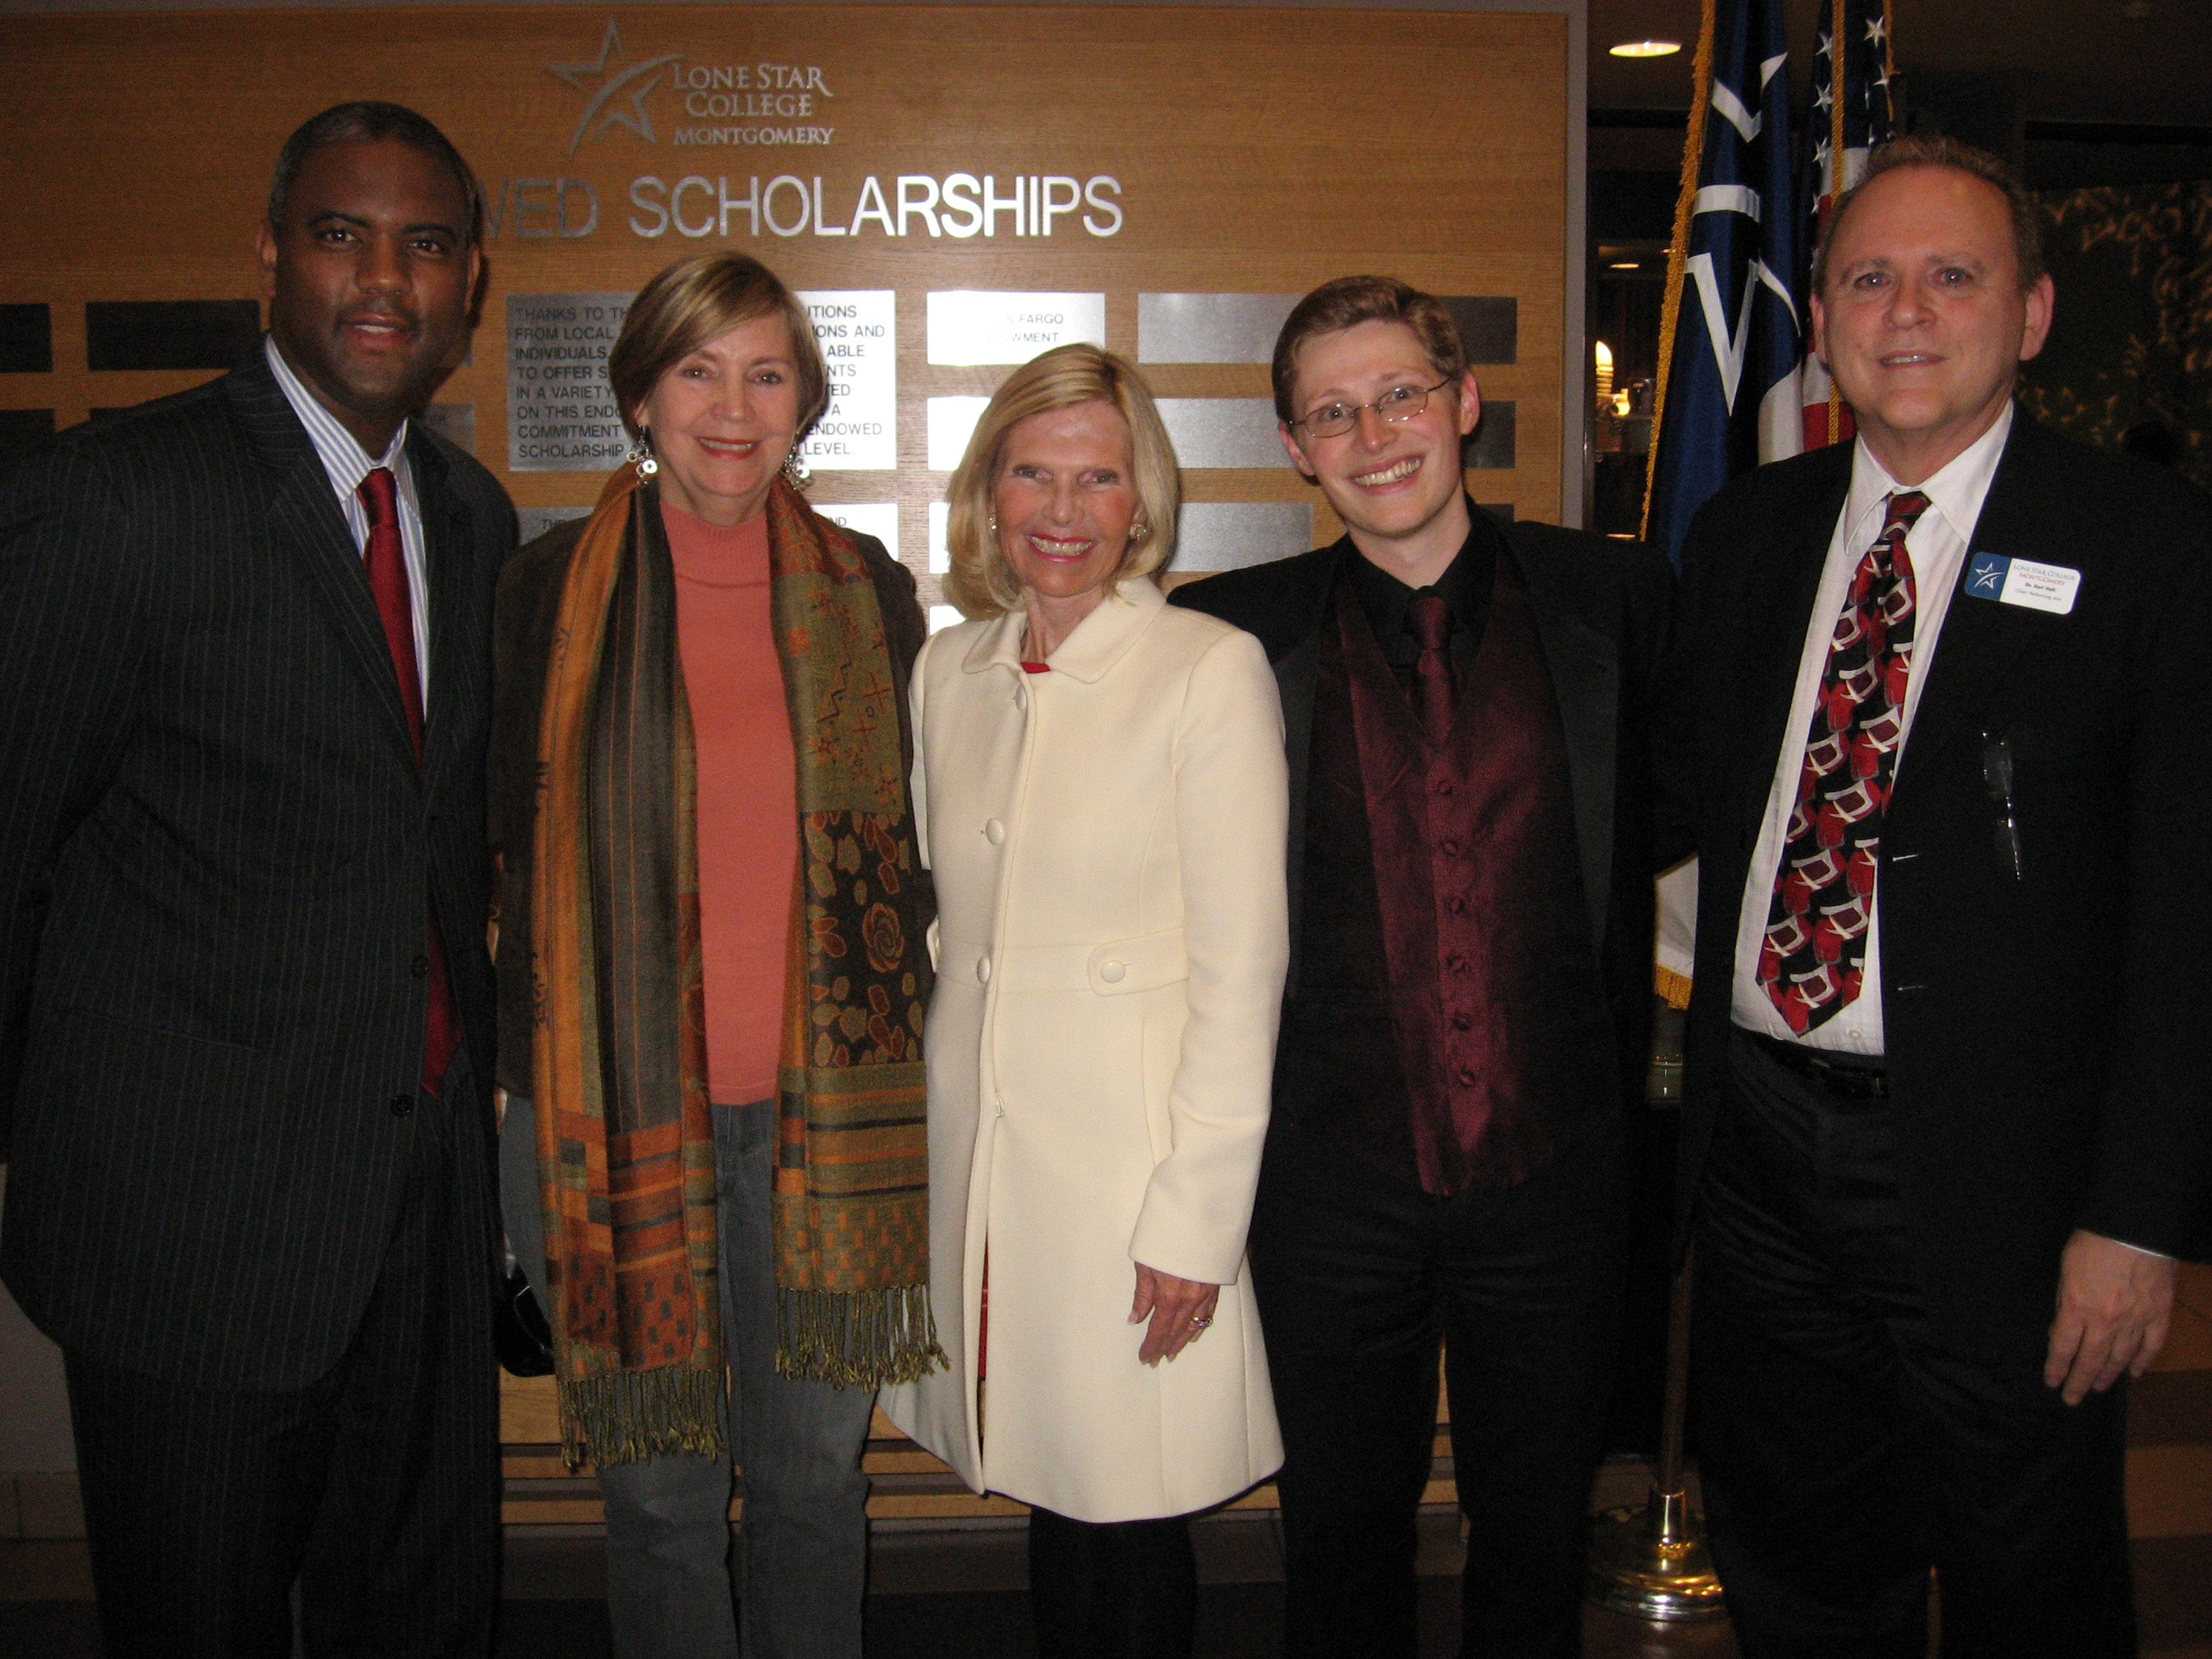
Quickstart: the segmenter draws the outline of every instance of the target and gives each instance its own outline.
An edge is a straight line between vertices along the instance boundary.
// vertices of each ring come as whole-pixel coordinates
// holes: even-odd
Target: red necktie
[[[1417,595],[1407,607],[1407,625],[1419,644],[1413,675],[1413,701],[1425,735],[1432,744],[1441,746],[1450,739],[1455,702],[1451,662],[1446,647],[1454,619],[1448,603],[1439,592],[1429,592]]]
[[[424,716],[408,580],[397,504],[396,477],[390,469],[380,467],[369,471],[359,491],[368,514],[367,572],[397,678],[418,769],[422,762]],[[445,956],[434,904],[428,913],[425,966],[431,982],[422,1080],[424,1090],[436,1094],[461,1038]]]
[[[1858,997],[1882,830],[1903,725],[1914,636],[1917,595],[1905,536],[1929,502],[1919,491],[1893,494],[1882,531],[1859,563],[1833,630],[1757,967],[1757,981],[1794,1032],[1802,1035],[1825,1022]]]

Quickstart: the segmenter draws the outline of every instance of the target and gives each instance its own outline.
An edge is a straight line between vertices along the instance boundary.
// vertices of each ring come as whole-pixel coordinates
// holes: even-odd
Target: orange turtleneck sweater
[[[770,617],[769,547],[765,514],[729,528],[708,524],[664,501],[661,509],[676,573],[678,646],[696,744],[697,852],[709,1093],[716,1103],[738,1104],[769,1098],[775,1094],[790,911],[798,858],[794,750]]]

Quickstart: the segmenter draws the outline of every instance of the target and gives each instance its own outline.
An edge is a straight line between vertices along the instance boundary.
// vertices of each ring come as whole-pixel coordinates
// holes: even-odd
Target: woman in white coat
[[[1273,1042],[1287,953],[1284,861],[1287,786],[1278,691],[1258,641],[1200,613],[1167,607],[1152,574],[1170,550],[1178,492],[1173,453],[1146,389],[1120,358],[1080,344],[1049,351],[1010,376],[983,415],[950,489],[948,593],[971,619],[931,639],[912,677],[917,825],[939,896],[938,978],[927,1024],[933,1312],[952,1369],[882,1395],[890,1418],[969,1481],[1029,1504],[1032,1596],[1042,1654],[1188,1658],[1196,1589],[1187,1515],[1233,1497],[1276,1469],[1281,1453],[1243,1252],[1268,1111]]]

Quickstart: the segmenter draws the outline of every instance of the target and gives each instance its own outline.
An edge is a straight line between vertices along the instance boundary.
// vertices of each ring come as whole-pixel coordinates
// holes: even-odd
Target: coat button
[[[1003,1101],[994,1102],[994,1116],[1003,1119],[1006,1114]]]
[[[983,830],[984,836],[994,846],[1003,843],[1006,837],[1006,830],[1002,822],[995,817],[987,821]]]
[[[1101,964],[1099,973],[1101,979],[1109,983],[1118,983],[1125,977],[1127,970],[1126,963],[1117,960],[1109,960]]]
[[[979,983],[988,984],[991,974],[991,963],[988,955],[978,958],[975,969],[975,975]]]
[[[429,957],[426,955],[417,955],[410,963],[410,971],[413,976],[418,979],[425,978],[429,975],[431,966]]]
[[[1017,684],[1012,696],[1018,710],[1026,711],[1028,696],[1025,686]]]
[[[392,1115],[404,1118],[412,1114],[416,1103],[411,1095],[401,1094],[393,1097],[388,1109]]]

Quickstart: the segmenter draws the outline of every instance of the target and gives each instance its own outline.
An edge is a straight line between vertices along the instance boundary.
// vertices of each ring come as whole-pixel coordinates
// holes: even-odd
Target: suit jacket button
[[[389,1109],[392,1115],[404,1118],[412,1114],[415,1108],[415,1103],[411,1095],[401,1094],[392,1097]]]
[[[410,972],[414,977],[420,979],[427,977],[430,971],[430,960],[427,955],[417,955],[410,963]]]

